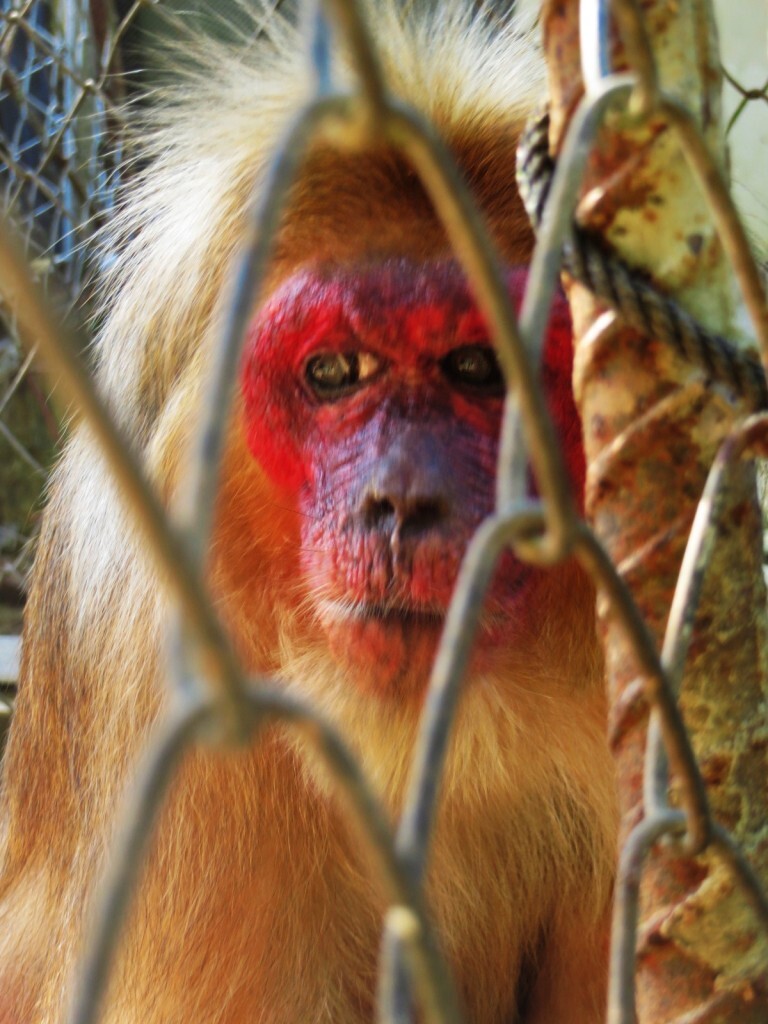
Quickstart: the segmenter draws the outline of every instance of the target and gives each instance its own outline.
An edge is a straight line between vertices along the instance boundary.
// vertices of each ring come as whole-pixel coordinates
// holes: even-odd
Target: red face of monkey
[[[302,560],[309,593],[334,657],[353,668],[358,665],[384,689],[408,676],[426,678],[464,552],[477,525],[493,511],[497,454],[505,385],[487,331],[458,266],[452,260],[426,265],[397,260],[350,271],[338,267],[298,272],[279,288],[251,327],[244,362],[244,391],[248,438],[253,454],[275,484],[297,503],[302,525]],[[544,380],[573,475],[581,476],[578,424],[570,396],[570,321],[562,298],[555,308],[545,352]],[[534,573],[509,554],[503,558],[486,603],[479,648],[481,658],[510,642],[525,623],[525,596]],[[524,271],[509,273],[510,293],[519,300],[524,282]]]

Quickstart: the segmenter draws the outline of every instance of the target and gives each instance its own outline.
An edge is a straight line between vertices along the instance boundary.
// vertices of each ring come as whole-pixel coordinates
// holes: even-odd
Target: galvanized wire
[[[644,863],[662,835],[685,836],[685,851],[720,850],[766,925],[768,903],[749,866],[711,816],[705,787],[674,698],[716,508],[717,493],[727,466],[763,437],[764,422],[749,422],[718,458],[692,533],[663,650],[659,651],[623,582],[591,529],[578,518],[536,371],[549,306],[589,150],[608,106],[620,101],[639,115],[661,109],[671,120],[707,188],[707,194],[754,318],[756,337],[767,343],[765,306],[752,258],[722,184],[714,181],[689,114],[660,94],[637,8],[627,0],[614,0],[613,11],[627,39],[632,74],[619,76],[610,71],[607,4],[584,0],[586,97],[575,113],[560,158],[533,258],[518,326],[482,219],[443,144],[423,118],[390,97],[360,10],[354,0],[326,0],[310,18],[317,91],[276,153],[264,193],[254,198],[250,233],[233,278],[232,301],[202,414],[199,438],[178,523],[171,525],[90,383],[73,343],[56,328],[33,278],[60,269],[71,296],[81,289],[90,272],[80,240],[113,200],[103,185],[114,169],[104,147],[104,133],[119,141],[119,119],[107,81],[138,2],[98,48],[82,32],[52,33],[42,17],[43,5],[28,0],[0,14],[0,58],[5,57],[0,101],[19,105],[13,130],[0,136],[6,166],[0,173],[0,189],[26,244],[41,247],[46,259],[29,269],[0,230],[0,278],[16,322],[35,339],[66,390],[88,420],[154,554],[173,584],[189,630],[204,653],[202,686],[180,690],[175,709],[152,742],[118,841],[116,867],[99,914],[95,943],[89,948],[73,1024],[95,1021],[127,906],[141,879],[142,854],[173,770],[206,725],[223,742],[240,742],[273,718],[307,731],[335,777],[353,823],[373,850],[391,897],[379,1000],[382,1021],[410,1019],[409,977],[431,1021],[457,1023],[461,1016],[449,972],[439,952],[423,900],[422,883],[446,749],[481,603],[500,553],[511,546],[520,558],[543,566],[576,556],[610,602],[643,671],[657,729],[651,733],[645,821],[629,836],[619,869],[609,1014],[611,1024],[632,1021],[637,896]],[[229,401],[246,323],[259,296],[277,223],[308,143],[331,124],[358,148],[384,138],[412,162],[446,227],[489,323],[509,387],[499,466],[497,511],[478,531],[465,556],[427,693],[406,804],[396,836],[391,835],[377,801],[340,737],[309,707],[286,698],[262,680],[257,687],[243,676],[203,587],[204,570]],[[335,91],[328,56],[330,34],[337,34],[351,55],[358,86],[349,94]],[[681,784],[683,812],[666,806],[666,759]],[[521,452],[529,454],[541,501],[528,499]],[[29,369],[25,359],[0,406],[0,415]],[[91,106],[95,129],[84,137],[78,120],[84,107]],[[20,38],[28,55],[17,67],[9,57]],[[185,679],[189,666],[176,663],[172,678]],[[39,133],[32,144],[24,126]]]
[[[0,210],[11,217],[28,250],[35,255],[35,275],[42,279],[54,272],[70,297],[78,297],[87,283],[90,271],[86,241],[112,209],[121,159],[121,103],[125,98],[125,81],[114,73],[120,71],[120,43],[142,4],[136,2],[123,19],[116,19],[107,41],[95,38],[87,4],[80,0],[67,0],[56,7],[57,25],[49,5],[38,0],[26,0],[0,12],[0,106],[3,132],[0,136]]]
[[[44,0],[7,0],[0,8],[0,216],[10,217],[36,278],[56,300],[58,309],[80,308],[87,317],[91,282],[95,269],[87,242],[112,209],[122,161],[122,104],[127,93],[120,55],[122,39],[144,0],[131,7],[121,21],[106,3],[103,11],[113,13],[106,35],[98,40],[91,28],[90,5],[82,0],[63,0],[54,6]],[[30,359],[20,356],[19,322],[0,301],[0,464],[9,467],[16,456],[38,473],[39,483],[14,499],[8,491],[3,507],[8,518],[0,527],[0,585],[20,594],[29,559],[29,538],[35,533],[36,510],[51,454],[59,438],[58,418],[39,385]],[[17,424],[22,415],[29,426],[22,432]],[[10,372],[2,372],[4,354]]]

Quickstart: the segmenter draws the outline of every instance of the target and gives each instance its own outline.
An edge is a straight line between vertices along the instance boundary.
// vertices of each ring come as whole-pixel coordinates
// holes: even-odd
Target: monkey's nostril
[[[438,500],[423,500],[411,503],[400,518],[400,530],[402,535],[425,533],[437,526],[443,518],[443,506]]]
[[[365,525],[368,529],[380,529],[389,532],[397,526],[401,535],[415,535],[427,532],[437,526],[443,520],[445,513],[444,503],[438,499],[404,498],[400,500],[387,497],[370,497],[364,502],[363,513]]]
[[[393,525],[396,517],[396,512],[394,504],[388,498],[379,498],[369,497],[366,501],[363,508],[365,524],[368,528],[378,528]]]

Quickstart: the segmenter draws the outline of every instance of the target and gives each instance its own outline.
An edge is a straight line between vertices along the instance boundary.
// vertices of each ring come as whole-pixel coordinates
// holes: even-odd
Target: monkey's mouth
[[[447,609],[413,602],[386,602],[351,600],[322,600],[317,608],[321,625],[328,639],[330,653],[337,662],[350,670],[349,680],[352,685],[381,696],[396,694],[422,696],[428,682],[445,625]],[[484,666],[488,657],[503,644],[509,628],[507,619],[503,624],[492,614],[480,616],[472,663],[477,667]]]
[[[443,631],[448,609],[419,603],[394,603],[353,600],[338,600],[326,599],[318,603],[319,618],[325,627],[362,626],[369,623],[384,628],[396,628],[422,629],[431,633]],[[478,636],[486,640],[496,639],[498,633],[509,626],[509,616],[498,610],[482,609],[477,625]]]
[[[379,602],[359,600],[325,600],[319,603],[317,610],[322,628],[327,638],[332,657],[349,671],[349,685],[382,697],[388,695],[422,694],[427,683],[445,622],[445,611],[441,608],[409,602]]]
[[[378,623],[385,627],[407,625],[441,630],[445,622],[445,609],[413,603],[400,602],[396,603],[357,601],[325,600],[319,604],[320,619],[325,623]]]

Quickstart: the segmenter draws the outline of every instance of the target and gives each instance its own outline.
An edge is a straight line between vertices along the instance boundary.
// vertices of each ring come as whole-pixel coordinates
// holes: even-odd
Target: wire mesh
[[[391,100],[360,11],[353,0],[326,0],[310,19],[318,94],[297,116],[255,206],[205,406],[180,522],[168,518],[100,400],[80,357],[83,340],[60,329],[36,286],[50,273],[60,274],[70,297],[80,296],[91,277],[82,238],[110,210],[119,162],[120,117],[116,111],[120,42],[142,4],[136,3],[123,18],[94,24],[95,6],[61,5],[62,25],[53,25],[48,6],[28,1],[0,13],[0,51],[4,58],[0,109],[4,163],[0,184],[27,251],[44,254],[30,263],[18,255],[4,230],[0,235],[0,273],[5,294],[13,299],[10,329],[35,340],[43,359],[87,418],[176,597],[209,672],[200,693],[179,689],[177,711],[161,726],[135,785],[93,939],[87,950],[73,1023],[95,1022],[125,914],[136,886],[155,817],[182,756],[214,724],[227,742],[238,743],[277,717],[304,731],[330,770],[363,841],[372,848],[391,900],[380,995],[381,1021],[398,1022],[409,1018],[409,977],[431,1021],[459,1022],[459,1004],[423,901],[422,882],[446,746],[474,636],[480,604],[501,553],[510,547],[522,559],[545,567],[576,556],[607,598],[644,675],[654,718],[648,757],[649,793],[644,820],[627,838],[619,867],[608,1021],[629,1024],[635,1019],[634,987],[638,894],[644,863],[662,836],[682,837],[686,853],[712,848],[724,859],[768,929],[768,902],[755,874],[726,831],[713,821],[706,790],[675,696],[727,468],[746,455],[765,454],[765,418],[746,420],[721,450],[711,473],[689,541],[663,648],[660,652],[622,578],[592,529],[580,519],[566,484],[561,457],[530,353],[540,352],[563,244],[571,223],[591,145],[608,110],[618,100],[647,115],[662,109],[678,131],[702,182],[754,319],[755,334],[766,347],[765,303],[754,264],[727,195],[688,115],[660,92],[645,29],[631,0],[611,5],[628,39],[633,77],[613,73],[610,57],[608,6],[596,0],[583,3],[585,25],[591,23],[592,45],[584,60],[587,95],[575,112],[562,150],[532,264],[519,326],[481,218],[442,141],[419,113]],[[404,812],[395,836],[343,740],[311,707],[273,688],[270,680],[245,678],[206,591],[202,567],[209,539],[228,403],[248,317],[259,296],[281,214],[307,145],[329,126],[351,146],[386,140],[405,154],[423,181],[463,264],[512,385],[503,432],[496,512],[478,531],[467,551],[432,674]],[[329,76],[328,49],[332,32],[338,32],[352,55],[358,86],[352,94],[337,93]],[[668,805],[666,760],[682,788],[681,811]],[[171,677],[182,681],[192,672],[177,643]],[[532,502],[523,485],[529,458],[542,497]],[[9,402],[31,365],[24,359],[0,408]]]
[[[60,4],[26,0],[3,5],[0,15],[0,213],[10,218],[29,258],[31,271],[62,310],[77,308],[84,318],[88,315],[89,285],[95,269],[86,243],[111,212],[122,159],[122,104],[126,94],[121,58],[121,41],[142,3],[137,3],[120,19],[110,4],[67,0]],[[0,307],[0,442],[3,466],[0,505],[0,596],[4,609],[0,629],[8,633],[19,627],[14,608],[20,603],[38,514],[39,497],[60,433],[59,414],[49,400],[33,360],[34,352],[22,355],[14,312],[8,306]]]

